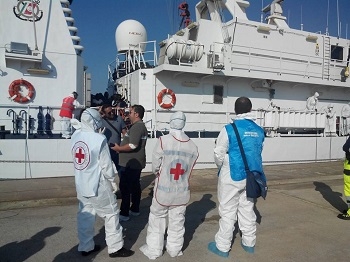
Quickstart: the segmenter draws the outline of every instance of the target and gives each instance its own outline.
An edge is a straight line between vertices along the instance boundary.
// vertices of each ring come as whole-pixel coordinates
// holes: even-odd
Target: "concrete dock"
[[[192,175],[191,182],[192,191],[191,200],[187,207],[185,240],[182,257],[172,258],[166,253],[156,261],[257,261],[261,262],[282,261],[338,261],[342,262],[349,261],[350,251],[348,244],[350,221],[339,220],[337,216],[346,206],[343,195],[343,163],[337,162],[265,166],[265,172],[268,178],[269,192],[266,200],[259,199],[256,206],[257,222],[257,241],[255,254],[246,254],[240,245],[240,232],[235,229],[233,242],[229,257],[225,259],[210,253],[207,249],[208,242],[213,241],[217,230],[219,217],[217,207],[216,187],[217,181],[217,169],[195,170]],[[122,222],[125,238],[125,246],[135,251],[134,256],[127,258],[109,258],[104,238],[103,220],[98,218],[96,222],[96,233],[95,242],[103,247],[101,251],[84,258],[77,251],[76,215],[77,203],[73,177],[17,180],[0,180],[0,261],[44,261],[150,261],[138,250],[145,242],[152,186],[153,174],[143,172],[141,181],[143,190],[141,205],[141,215],[126,222]]]

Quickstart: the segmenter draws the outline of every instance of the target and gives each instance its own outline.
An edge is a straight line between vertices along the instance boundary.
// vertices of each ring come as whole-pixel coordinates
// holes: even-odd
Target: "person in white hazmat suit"
[[[79,202],[79,208],[77,216],[78,235],[79,241],[78,249],[84,257],[101,249],[100,246],[94,244],[94,227],[96,214],[105,220],[105,227],[106,241],[108,248],[109,257],[127,257],[133,255],[134,251],[128,250],[123,247],[122,227],[119,223],[119,211],[115,194],[113,192],[112,185],[115,175],[106,137],[102,134],[98,132],[102,126],[102,121],[99,112],[90,108],[83,111],[81,118],[81,122],[76,119],[71,120],[72,124],[76,130],[72,136],[71,141],[71,149],[75,172],[75,180],[77,195]]]
[[[219,168],[217,193],[218,197],[219,205],[218,209],[220,217],[219,224],[219,229],[215,236],[215,241],[208,244],[209,251],[221,257],[228,257],[231,247],[236,220],[242,235],[241,246],[247,253],[254,253],[256,241],[256,215],[254,211],[255,200],[246,196],[246,173],[244,164],[232,123],[228,123],[219,133],[214,150],[214,159],[216,164]],[[253,105],[248,97],[239,97],[235,102],[235,110],[236,116],[234,121],[241,139],[249,169],[263,172],[262,157],[263,144],[265,136],[264,130],[254,122],[254,116],[250,113]]]
[[[167,225],[167,217],[169,219],[167,233],[166,249],[171,257],[176,257],[182,255],[182,249],[184,241],[185,226],[184,228],[186,205],[189,201],[190,197],[189,179],[193,168],[199,155],[197,145],[181,130],[185,127],[186,118],[184,112],[175,112],[170,119],[170,131],[168,135],[160,136],[153,151],[152,162],[152,171],[156,176],[154,189],[154,193],[150,210],[147,232],[146,244],[139,248],[149,259],[155,259],[162,256],[164,247],[164,236]]]

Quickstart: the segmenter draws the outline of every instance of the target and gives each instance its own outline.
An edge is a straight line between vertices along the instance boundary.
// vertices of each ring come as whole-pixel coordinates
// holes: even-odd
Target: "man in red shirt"
[[[61,118],[61,127],[62,137],[68,139],[70,138],[72,134],[72,130],[70,120],[71,120],[73,116],[73,112],[75,108],[83,108],[77,100],[76,100],[78,96],[77,92],[71,92],[73,93],[63,99],[59,115]]]

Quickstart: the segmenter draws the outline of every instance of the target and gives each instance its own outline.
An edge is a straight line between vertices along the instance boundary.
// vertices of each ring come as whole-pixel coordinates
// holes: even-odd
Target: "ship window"
[[[28,44],[24,43],[15,42],[11,42],[10,45],[10,52],[13,53],[28,55],[29,53],[29,51]]]
[[[331,48],[331,59],[334,60],[338,60],[343,61],[343,47],[335,45],[332,45]]]
[[[193,29],[189,30],[189,37],[188,39],[193,41],[197,41],[198,27],[194,27],[196,28],[191,28]]]
[[[215,86],[213,87],[214,95],[214,104],[223,104],[223,86]]]

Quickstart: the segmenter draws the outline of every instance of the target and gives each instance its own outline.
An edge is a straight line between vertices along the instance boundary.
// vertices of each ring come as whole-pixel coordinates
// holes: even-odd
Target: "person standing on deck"
[[[72,133],[71,123],[70,120],[71,120],[73,116],[73,112],[75,108],[84,108],[84,106],[81,106],[79,102],[76,100],[78,97],[78,93],[76,92],[71,92],[73,93],[63,99],[59,115],[61,118],[61,127],[62,137],[68,139],[71,137]]]

